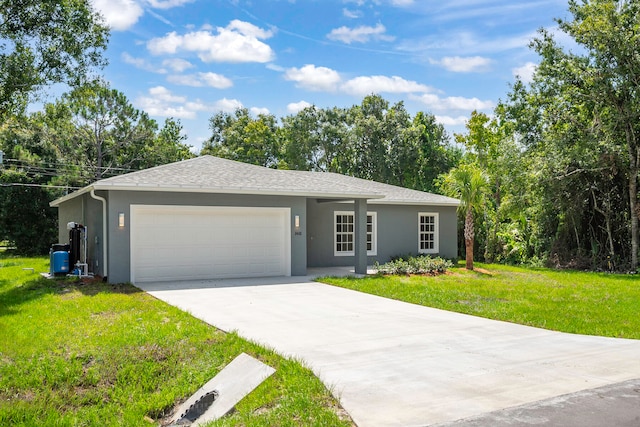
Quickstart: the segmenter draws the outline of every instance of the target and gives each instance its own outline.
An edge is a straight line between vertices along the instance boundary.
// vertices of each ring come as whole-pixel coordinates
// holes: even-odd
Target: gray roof
[[[250,194],[294,196],[300,196],[330,199],[344,199],[363,198],[370,199],[370,203],[447,205],[454,206],[460,204],[458,200],[442,196],[332,173],[280,170],[267,168],[206,155],[199,157],[100,180],[76,192],[51,202],[52,207],[91,190],[157,191]]]
[[[369,204],[427,204],[431,205],[458,206],[460,202],[456,199],[436,194],[419,191],[401,187],[348,176],[335,173],[317,172],[304,172],[308,174],[324,176],[333,182],[357,186],[367,191],[372,191],[385,196],[381,199],[371,200]]]

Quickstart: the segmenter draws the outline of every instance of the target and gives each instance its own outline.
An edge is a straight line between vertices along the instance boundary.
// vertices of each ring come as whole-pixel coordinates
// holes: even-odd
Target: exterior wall
[[[295,276],[300,275],[306,275],[307,262],[306,233],[306,200],[301,197],[262,196],[248,195],[237,195],[194,193],[138,192],[110,191],[108,196],[109,240],[109,282],[116,283],[130,281],[130,208],[131,204],[160,205],[216,206],[251,207],[287,207],[291,209],[291,274]],[[123,229],[118,228],[118,216],[121,212],[125,214],[125,225]],[[300,226],[298,230],[294,226],[294,219],[297,214],[300,218]]]
[[[368,256],[367,261],[370,266],[376,261],[382,263],[387,262],[393,256],[418,253],[418,212],[439,213],[439,255],[446,258],[457,258],[457,222],[456,207],[397,205],[379,205],[368,203],[367,212],[377,212],[377,256]],[[309,199],[307,203],[307,221],[308,267],[353,266],[355,261],[354,256],[334,256],[334,211],[354,211],[354,203],[319,203],[313,199]]]
[[[69,243],[69,232],[67,229],[67,223],[74,222],[82,224],[87,227],[87,263],[90,272],[103,277],[103,262],[102,209],[102,205],[100,201],[91,198],[89,194],[84,194],[61,204],[58,208],[58,229],[59,243]]]
[[[256,207],[286,207],[291,209],[291,275],[306,275],[306,267],[355,266],[355,256],[334,256],[334,211],[354,211],[354,203],[319,203],[314,199],[307,200],[303,197],[268,196],[220,194],[110,191],[98,191],[97,195],[107,199],[108,241],[108,281],[112,283],[130,282],[130,206],[134,204],[165,205]],[[448,258],[457,258],[457,222],[456,207],[415,206],[405,205],[378,205],[369,203],[367,208],[368,212],[377,212],[377,255],[367,257],[367,264],[372,264],[376,261],[384,263],[394,256],[418,252],[418,212],[439,213],[439,255]],[[103,257],[104,237],[102,233],[102,203],[86,194],[60,204],[59,209],[59,242],[68,243],[67,223],[73,221],[88,226],[87,244],[89,271],[103,277]],[[121,211],[125,216],[125,225],[122,229],[118,227],[118,215]],[[295,229],[294,223],[296,215],[300,217],[300,227]]]

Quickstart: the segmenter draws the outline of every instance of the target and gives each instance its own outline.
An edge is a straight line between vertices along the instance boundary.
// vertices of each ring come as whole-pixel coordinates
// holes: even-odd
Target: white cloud
[[[126,30],[133,26],[143,14],[144,10],[137,1],[131,0],[91,0],[92,3],[95,10],[103,16],[107,25],[114,31],[121,31]]]
[[[491,59],[479,56],[465,57],[456,56],[452,57],[445,57],[440,60],[430,60],[431,63],[439,65],[450,71],[457,72],[476,72],[487,71],[491,63]]]
[[[286,69],[284,67],[277,65],[273,63],[270,63],[268,64],[264,67],[273,71],[282,72],[286,71]]]
[[[147,48],[151,53],[156,55],[165,54],[172,54],[176,53],[181,46],[183,42],[183,37],[178,35],[175,31],[165,35],[164,37],[158,38],[154,38],[147,42]],[[192,38],[194,34],[198,34],[198,32],[193,33],[189,33]]]
[[[230,99],[224,98],[217,101],[214,105],[216,111],[233,112],[238,109],[243,107],[243,104],[239,101],[235,99]]]
[[[332,30],[327,36],[328,39],[336,41],[340,41],[347,44],[351,44],[352,42],[365,43],[371,39],[376,40],[382,40],[389,41],[394,40],[394,37],[385,34],[386,30],[385,26],[379,23],[375,27],[367,26],[361,26],[354,28],[350,28],[345,26],[338,28]]]
[[[517,67],[512,70],[514,77],[518,77],[525,83],[531,83],[534,75],[538,65],[532,62],[528,62],[521,67]]]
[[[290,113],[295,114],[304,109],[313,105],[303,100],[302,100],[296,103],[289,103],[287,106],[287,111]]]
[[[185,108],[191,111],[197,112],[198,111],[214,111],[214,107],[206,104],[199,100],[195,100],[197,101],[190,101],[186,103],[185,104]]]
[[[250,111],[254,116],[265,115],[269,115],[270,113],[269,109],[264,107],[252,107],[251,106]]]
[[[270,38],[273,34],[273,32],[268,30],[264,30],[248,22],[242,21],[236,19],[230,22],[226,29],[232,31],[236,31],[241,34],[259,39],[265,39]]]
[[[182,119],[192,119],[196,118],[196,112],[188,110],[184,105],[175,105],[163,99],[152,96],[141,96],[136,101],[136,105],[151,116],[168,117],[172,117]]]
[[[414,2],[414,0],[391,0],[391,4],[395,6],[405,7],[408,6],[412,5]]]
[[[172,83],[180,85],[196,87],[202,87],[206,86],[221,89],[225,89],[233,86],[233,82],[226,77],[215,73],[209,72],[205,73],[201,72],[200,73],[185,75],[172,75],[167,77],[167,80]]]
[[[445,126],[457,126],[464,125],[467,123],[468,117],[462,116],[455,117],[445,116],[441,116],[435,115],[435,120],[439,123]]]
[[[465,111],[482,110],[492,109],[494,105],[492,101],[483,101],[477,98],[453,97],[444,97],[444,98],[432,93],[427,93],[418,96],[414,95],[410,96],[410,98],[421,102],[433,110],[461,110]]]
[[[373,93],[400,93],[423,92],[427,92],[431,90],[428,86],[396,76],[391,77],[377,75],[379,76],[363,76],[357,77],[346,82],[340,88],[347,93],[354,95],[365,95]]]
[[[208,112],[212,112],[216,110],[216,106],[206,104],[200,100],[190,101],[187,97],[173,94],[170,90],[162,86],[158,86],[148,89],[148,95],[139,97],[135,102],[136,106],[145,111],[151,116],[168,117],[172,117],[182,119],[196,119],[197,113],[203,111]]]
[[[138,58],[134,57],[127,52],[123,52],[121,56],[122,60],[126,63],[135,66],[136,68],[155,73],[162,74],[166,74],[167,70],[163,68],[159,68],[156,66],[150,63],[146,60],[142,58]]]
[[[436,90],[426,85],[397,76],[359,76],[344,82],[337,71],[324,67],[319,67],[309,64],[299,68],[290,68],[285,73],[285,79],[296,82],[298,87],[316,91],[341,92],[356,96],[365,96],[372,93],[384,93],[407,94],[409,99],[421,102],[432,110],[443,111],[459,111],[488,110],[494,108],[494,103],[489,100],[481,100],[475,97],[470,98],[455,96],[444,97],[439,95]],[[290,113],[296,113],[310,104],[305,101],[288,104],[287,109]]]
[[[153,17],[163,23],[171,27],[174,27],[174,24],[169,20],[160,14],[155,12],[154,10],[150,8],[146,8],[146,12],[150,14]]]
[[[202,72],[197,74],[202,81],[206,86],[222,89],[228,88],[233,86],[233,82],[228,78],[222,75],[216,73],[210,72]]]
[[[191,2],[195,0],[145,0],[151,7],[159,9],[167,9],[183,5]]]
[[[190,68],[192,68],[195,66],[186,60],[177,58],[170,58],[166,59],[162,62],[162,65],[171,69],[176,72],[180,73]]]
[[[317,67],[312,64],[308,64],[300,68],[291,68],[286,71],[284,76],[286,80],[295,81],[299,87],[316,91],[328,91],[332,92],[336,90],[337,86],[341,79],[339,74],[336,71],[326,67]]]
[[[343,8],[343,16],[350,19],[354,19],[358,18],[362,16],[362,12],[357,10],[352,10],[345,8]]]
[[[166,102],[173,102],[177,103],[182,102],[186,102],[187,98],[182,96],[174,95],[166,88],[162,86],[157,86],[149,89],[149,94],[153,96],[156,99]]]
[[[162,37],[152,39],[147,44],[148,50],[154,55],[169,54],[174,54],[180,51],[196,52],[201,60],[205,62],[258,62],[263,63],[270,62],[274,56],[272,49],[260,40],[271,37],[273,33],[243,21],[232,20],[226,28],[218,27],[216,35],[210,30],[195,31],[180,35],[175,32],[171,32]]]
[[[399,43],[396,48],[401,51],[416,53],[424,53],[441,52],[446,55],[451,52],[455,52],[459,55],[464,56],[470,56],[482,54],[492,54],[520,49],[528,51],[528,46],[531,40],[537,36],[537,32],[533,31],[525,33],[492,38],[488,38],[470,31],[451,31],[445,38],[438,34],[419,39],[406,39]]]

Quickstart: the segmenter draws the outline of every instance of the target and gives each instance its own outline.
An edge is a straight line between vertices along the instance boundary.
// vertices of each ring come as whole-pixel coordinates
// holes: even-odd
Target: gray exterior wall
[[[101,202],[92,198],[89,194],[85,194],[61,204],[58,208],[58,231],[59,243],[69,243],[69,232],[67,229],[67,223],[74,222],[82,224],[87,227],[87,263],[90,272],[103,277],[103,249],[102,206]]]
[[[338,203],[319,203],[314,199],[298,197],[168,192],[106,191],[97,191],[96,194],[107,199],[108,242],[108,281],[112,283],[130,282],[130,208],[131,204],[154,205],[214,206],[249,207],[285,207],[291,209],[291,275],[305,275],[308,267],[355,266],[355,256],[334,256],[334,211],[354,211],[354,202]],[[457,216],[455,207],[414,206],[410,205],[378,205],[369,203],[367,211],[377,213],[377,255],[366,259],[370,265],[376,261],[383,263],[397,255],[418,253],[418,212],[439,213],[439,255],[448,258],[457,258]],[[102,203],[85,194],[60,204],[59,209],[59,243],[68,243],[67,223],[72,221],[82,223],[88,227],[88,262],[90,272],[104,277],[103,255],[104,239],[102,232]],[[125,215],[125,228],[118,228],[118,215],[122,211]],[[297,214],[300,218],[300,228],[295,230],[294,219]]]
[[[368,212],[377,212],[377,255],[367,257],[369,266],[376,261],[382,263],[387,262],[393,256],[418,253],[418,212],[439,213],[439,255],[446,258],[457,258],[457,222],[456,207],[423,206],[403,205],[379,205],[368,203]],[[307,221],[308,267],[353,266],[355,261],[354,256],[334,256],[334,211],[354,211],[354,203],[319,203],[313,199],[309,199],[307,203]]]
[[[109,282],[113,283],[126,282],[130,281],[130,208],[131,204],[158,205],[217,206],[250,207],[287,207],[291,209],[291,274],[295,276],[300,275],[306,275],[306,262],[307,262],[305,229],[306,205],[305,199],[301,197],[292,197],[194,193],[136,192],[110,191],[108,195],[109,239]],[[121,211],[125,213],[125,226],[122,230],[118,228],[118,215]],[[300,230],[294,230],[294,219],[297,214],[301,219]]]

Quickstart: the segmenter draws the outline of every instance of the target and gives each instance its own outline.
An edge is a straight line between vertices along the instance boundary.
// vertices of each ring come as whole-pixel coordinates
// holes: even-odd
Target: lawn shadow
[[[94,296],[101,293],[118,294],[135,294],[143,291],[129,283],[120,283],[114,284],[103,282],[100,278],[94,279],[81,279],[74,283],[71,290],[77,290],[87,296]]]
[[[72,278],[49,279],[42,277],[36,279],[27,281],[23,285],[12,287],[4,292],[0,292],[0,316],[4,316],[18,314],[20,306],[31,301],[53,294],[63,295],[77,290],[86,296],[93,296],[102,293],[134,294],[142,291],[130,284],[112,284],[104,283],[99,279],[91,279],[91,280]],[[3,280],[1,284],[5,286],[9,285],[9,280]]]
[[[498,272],[493,272],[483,268],[475,266],[472,270],[468,270],[463,263],[462,265],[456,265],[448,271],[452,272],[463,273],[474,274],[481,277],[494,277],[498,275]]]
[[[471,272],[481,276],[493,277],[497,274],[494,272],[492,272],[483,268],[481,268],[475,267],[474,269],[469,272]]]

